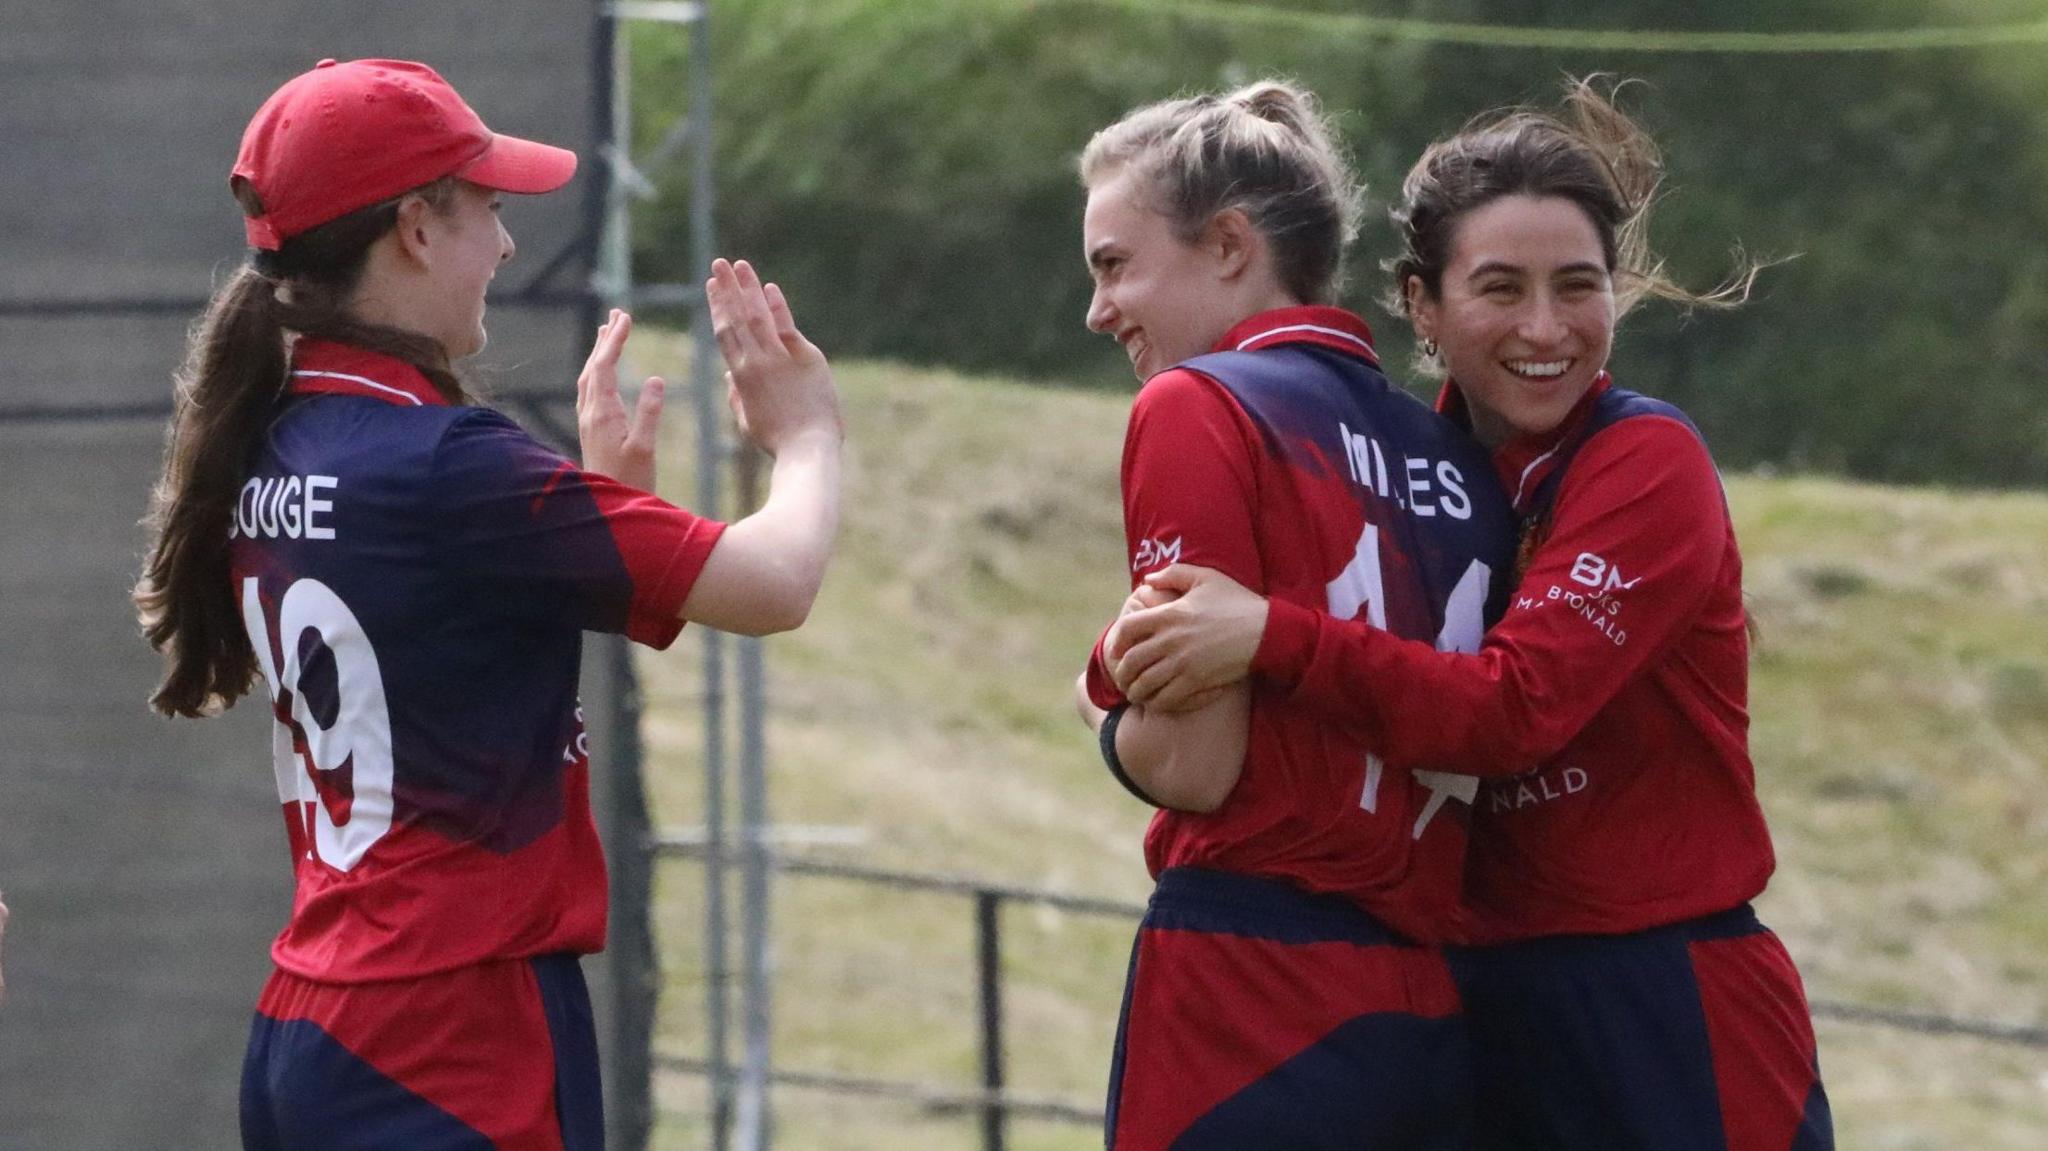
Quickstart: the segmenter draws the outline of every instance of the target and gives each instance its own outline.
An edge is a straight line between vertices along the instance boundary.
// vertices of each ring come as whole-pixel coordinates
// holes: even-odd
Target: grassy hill
[[[1068,702],[1073,673],[1123,591],[1116,471],[1125,399],[864,362],[841,366],[851,435],[842,547],[808,627],[768,645],[773,817],[778,823],[848,829],[860,842],[811,853],[876,866],[959,873],[1140,902],[1149,888],[1137,848],[1146,813],[1106,778]],[[2048,1020],[2048,497],[1877,488],[1815,479],[1730,478],[1762,640],[1752,683],[1755,758],[1781,864],[1761,911],[1786,939],[1815,997],[2041,1024]],[[880,891],[833,879],[788,877],[775,886],[776,1065],[967,1086],[976,1080],[971,904],[958,898]],[[2048,1132],[2048,1052],[1823,1022],[1821,1048],[1844,1148],[2031,1148]],[[1131,930],[1124,924],[1020,907],[1004,918],[1011,1084],[1018,1090],[1099,1104]],[[791,1088],[777,1092],[778,1147],[898,1150],[979,1146],[971,1120]],[[663,826],[701,822],[698,650],[688,637],[669,653],[644,655],[650,784]],[[666,864],[657,895],[666,977],[658,1040],[665,1050],[700,1054],[704,1045],[700,868]],[[693,1078],[671,1074],[659,1082],[659,1147],[703,1147],[704,1090]],[[1010,1146],[1035,1149],[1099,1147],[1089,1128],[1016,1121]],[[672,417],[664,489],[688,502],[688,419]],[[638,349],[642,368],[680,378],[681,344],[657,334]]]

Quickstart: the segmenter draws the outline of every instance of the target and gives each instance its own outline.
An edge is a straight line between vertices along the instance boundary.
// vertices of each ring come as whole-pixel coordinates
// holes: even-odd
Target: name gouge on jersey
[[[335,532],[327,518],[333,510],[333,501],[322,496],[337,489],[339,479],[328,475],[255,476],[249,479],[238,494],[229,537],[310,539],[325,540],[335,538]]]
[[[1354,431],[1339,421],[1338,430],[1352,481],[1384,499],[1392,499],[1399,507],[1421,517],[1435,517],[1439,512],[1459,520],[1470,519],[1473,510],[1463,475],[1453,463],[1408,455],[1391,460],[1377,439]]]

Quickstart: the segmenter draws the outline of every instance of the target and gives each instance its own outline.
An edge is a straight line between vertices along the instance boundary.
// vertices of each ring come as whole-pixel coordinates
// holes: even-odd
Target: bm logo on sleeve
[[[1141,540],[1131,567],[1134,572],[1144,571],[1154,567],[1164,567],[1181,561],[1182,537],[1176,536],[1169,543],[1150,538]]]
[[[1628,634],[1621,620],[1623,604],[1618,593],[1635,588],[1643,577],[1626,578],[1619,567],[1594,553],[1581,552],[1569,574],[1570,581],[1588,589],[1583,591],[1562,585],[1552,585],[1545,596],[1517,596],[1513,610],[1533,610],[1549,602],[1560,602],[1570,611],[1584,619],[1617,647],[1625,646]]]

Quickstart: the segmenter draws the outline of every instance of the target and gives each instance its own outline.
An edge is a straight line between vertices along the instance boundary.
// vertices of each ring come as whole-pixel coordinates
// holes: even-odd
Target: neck
[[[1243,314],[1247,316],[1278,309],[1303,306],[1305,302],[1294,297],[1276,283],[1270,282],[1249,293],[1250,306]]]

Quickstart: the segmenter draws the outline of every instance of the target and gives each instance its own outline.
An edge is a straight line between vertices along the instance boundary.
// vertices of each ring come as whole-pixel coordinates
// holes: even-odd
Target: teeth
[[[1518,375],[1533,378],[1549,379],[1561,375],[1570,366],[1571,360],[1545,362],[1511,361],[1506,363],[1508,369]]]

